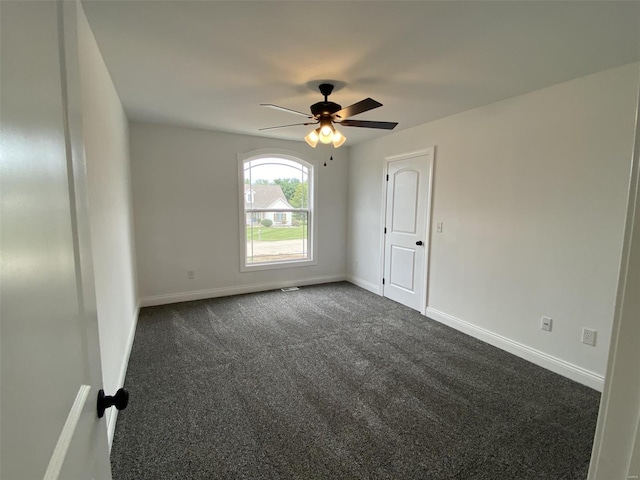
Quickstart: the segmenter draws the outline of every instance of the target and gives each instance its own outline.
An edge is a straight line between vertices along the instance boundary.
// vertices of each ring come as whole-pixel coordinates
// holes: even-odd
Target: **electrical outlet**
[[[547,331],[551,332],[552,330],[552,322],[553,322],[552,318],[544,316],[542,316],[541,321],[541,327],[540,327],[543,331]]]
[[[354,263],[354,269],[357,271],[359,268],[359,260],[355,260]]]
[[[437,222],[436,225],[436,232],[438,233],[442,233],[443,231],[443,222]]]
[[[596,346],[596,337],[597,331],[595,330],[590,329],[586,328],[583,328],[582,335],[582,343],[592,346]]]
[[[193,270],[188,270],[187,273],[187,279],[192,280],[196,279],[195,278],[195,271]]]

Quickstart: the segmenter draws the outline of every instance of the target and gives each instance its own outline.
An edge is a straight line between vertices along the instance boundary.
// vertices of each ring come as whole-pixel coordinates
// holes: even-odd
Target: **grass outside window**
[[[262,241],[275,241],[292,240],[307,239],[307,235],[308,231],[306,226],[288,227],[267,227],[260,225],[261,226],[247,227],[246,231],[247,235],[247,240]]]

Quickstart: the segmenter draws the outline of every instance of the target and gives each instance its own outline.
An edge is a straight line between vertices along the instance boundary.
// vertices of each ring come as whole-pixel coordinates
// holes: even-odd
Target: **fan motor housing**
[[[314,117],[329,117],[335,113],[342,109],[341,105],[333,102],[327,101],[323,101],[311,105],[310,109]]]

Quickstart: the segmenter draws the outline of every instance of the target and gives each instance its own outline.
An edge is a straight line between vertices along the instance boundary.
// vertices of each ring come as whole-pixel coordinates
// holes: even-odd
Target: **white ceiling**
[[[258,106],[262,103],[272,103],[307,113],[310,104],[323,100],[316,86],[327,79],[340,82],[330,99],[344,107],[370,96],[385,105],[353,119],[399,121],[396,131],[601,70],[640,60],[640,2],[603,1],[599,2],[565,1],[538,2],[316,1],[101,1],[82,3],[129,119],[174,124],[299,141],[311,128],[302,126],[259,132],[259,128],[305,121],[303,117]],[[349,145],[389,133],[385,131],[343,127]]]

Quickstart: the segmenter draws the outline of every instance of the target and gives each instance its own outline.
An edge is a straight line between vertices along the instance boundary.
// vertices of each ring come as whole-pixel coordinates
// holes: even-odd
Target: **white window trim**
[[[316,208],[317,194],[317,177],[315,165],[308,159],[298,152],[281,149],[270,149],[257,150],[237,155],[238,163],[238,200],[239,214],[240,272],[249,272],[311,266],[317,265],[317,237],[318,233]],[[244,205],[244,164],[248,161],[264,157],[293,161],[301,163],[309,169],[309,176],[310,180],[308,189],[309,201],[309,224],[311,228],[311,234],[308,238],[308,250],[311,258],[300,260],[281,261],[270,263],[263,263],[252,265],[246,265],[246,241],[241,241],[246,238],[246,219]]]

